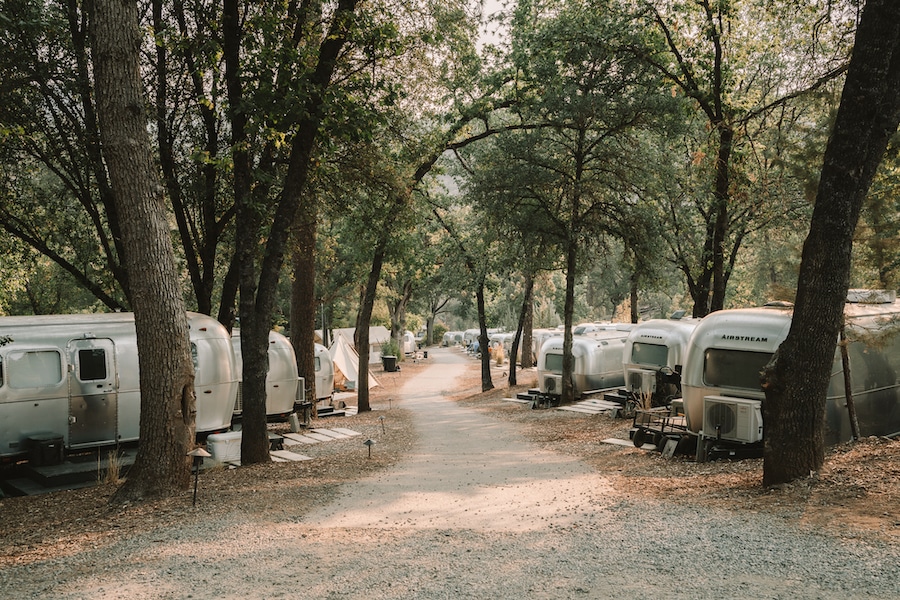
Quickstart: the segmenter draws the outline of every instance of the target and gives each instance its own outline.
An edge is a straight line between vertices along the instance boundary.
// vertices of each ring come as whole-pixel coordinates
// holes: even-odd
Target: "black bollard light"
[[[372,451],[372,446],[376,443],[375,441],[371,439],[367,439],[364,443],[368,448],[368,457],[370,460]]]
[[[192,464],[195,476],[193,495],[193,505],[196,505],[199,470],[205,457],[211,457],[212,455],[204,449],[199,446],[187,454],[192,457]]]

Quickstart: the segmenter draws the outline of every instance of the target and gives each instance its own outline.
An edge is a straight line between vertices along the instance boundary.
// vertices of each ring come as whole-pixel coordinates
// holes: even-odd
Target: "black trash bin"
[[[382,356],[383,367],[385,372],[395,372],[397,369],[397,357],[390,355]]]

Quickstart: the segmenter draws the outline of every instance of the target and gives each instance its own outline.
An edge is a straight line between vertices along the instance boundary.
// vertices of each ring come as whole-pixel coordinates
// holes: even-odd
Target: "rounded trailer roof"
[[[628,331],[605,330],[601,331],[593,332],[589,335],[572,335],[572,348],[573,356],[578,357],[590,354],[595,348],[602,347],[607,342],[620,340],[624,341],[628,336]],[[546,340],[541,349],[542,353],[562,352],[564,340],[564,336],[554,336]]]
[[[701,319],[691,318],[687,319],[653,319],[636,324],[628,336],[628,342],[640,341],[653,343],[679,342],[683,345],[686,345],[695,328],[699,325]]]

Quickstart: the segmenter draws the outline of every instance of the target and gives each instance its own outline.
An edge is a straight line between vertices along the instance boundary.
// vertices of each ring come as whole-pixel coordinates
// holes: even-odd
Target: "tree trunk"
[[[243,431],[241,447],[241,463],[250,464],[269,461],[266,415],[266,382],[268,332],[272,324],[277,286],[289,235],[309,177],[312,156],[322,120],[327,90],[336,67],[338,57],[348,35],[349,16],[354,13],[358,0],[339,0],[328,33],[320,44],[315,69],[303,83],[307,91],[305,106],[299,112],[302,116],[291,139],[290,152],[281,191],[264,228],[261,208],[271,204],[265,184],[260,186],[260,197],[250,198],[246,127],[239,55],[242,39],[237,0],[224,0],[222,33],[233,141],[235,203],[237,207],[237,254],[240,266],[240,310],[243,364]],[[262,259],[257,270],[256,261],[261,249]],[[260,240],[264,240],[264,247],[259,248]]]
[[[261,344],[259,319],[255,318],[257,283],[256,257],[258,240],[261,236],[262,218],[251,197],[252,177],[247,129],[248,118],[244,110],[243,87],[241,79],[240,52],[242,41],[239,2],[235,0],[224,0],[222,37],[231,130],[233,173],[233,189],[238,217],[236,224],[236,254],[238,288],[240,296],[238,313],[241,319],[242,355],[242,431],[241,454],[242,463],[249,464],[269,461],[265,409],[265,360],[268,354]],[[265,337],[267,345],[268,331]]]
[[[315,292],[315,254],[318,213],[316,198],[307,196],[300,208],[293,229],[293,277],[291,290],[290,337],[296,356],[299,376],[303,377],[306,400],[315,404],[317,393],[315,386],[315,325],[317,308]],[[331,390],[322,390],[327,393]]]
[[[638,323],[640,318],[638,303],[638,275],[635,271],[632,275],[630,279],[630,323]]]
[[[477,307],[480,332],[479,342],[481,353],[481,374],[482,392],[490,390],[494,388],[490,371],[489,337],[487,331],[486,318],[484,277],[480,277],[476,292]]]
[[[383,237],[376,247],[370,272],[360,308],[355,335],[356,347],[359,357],[359,371],[357,388],[358,400],[358,412],[366,412],[371,410],[368,381],[369,345],[369,329],[376,296],[378,282],[380,277],[387,245],[387,238]]]
[[[223,280],[222,288],[219,305],[217,320],[221,323],[230,331],[233,329],[236,317],[236,303],[239,281],[239,267],[236,252],[231,257],[228,270]]]
[[[575,398],[575,392],[573,384],[574,361],[573,350],[574,291],[576,282],[577,250],[574,242],[570,242],[567,249],[566,264],[566,285],[564,307],[564,335],[561,394],[561,403],[572,403]]]
[[[523,324],[522,343],[522,354],[521,365],[524,370],[534,366],[536,358],[533,351],[533,328],[534,306],[534,274],[530,274],[528,296],[525,306],[525,316]]]
[[[116,493],[113,500],[120,501],[166,496],[183,490],[189,484],[191,460],[186,456],[194,442],[195,400],[193,388],[194,375],[188,333],[188,326],[161,188],[151,155],[139,61],[141,44],[136,3],[113,0],[96,0],[92,35],[96,94],[103,149],[122,229],[122,243],[125,248],[138,347],[141,397],[140,420],[140,444],[136,461],[125,484]]]
[[[406,312],[408,304],[412,297],[413,289],[412,281],[410,280],[402,284],[401,295],[395,302],[389,303],[389,308],[391,320],[391,335],[401,349],[402,355],[402,338],[405,331]]]
[[[531,354],[530,315],[533,314],[533,294],[534,276],[530,273],[526,273],[524,296],[516,332],[511,348],[510,363],[508,383],[511,387],[517,385],[516,368],[516,362],[521,342],[521,347],[527,350],[522,350],[522,367],[526,368],[530,367],[530,361],[526,367],[526,356]],[[525,334],[527,326],[529,333]]]
[[[864,8],[856,35],[856,41],[832,135],[827,147],[809,233],[804,245],[794,312],[789,334],[764,372],[762,380],[766,396],[762,409],[765,427],[763,484],[773,485],[804,477],[821,468],[824,462],[825,397],[842,320],[850,273],[852,240],[863,201],[891,136],[896,132],[900,116],[900,4],[892,0],[869,0]]]

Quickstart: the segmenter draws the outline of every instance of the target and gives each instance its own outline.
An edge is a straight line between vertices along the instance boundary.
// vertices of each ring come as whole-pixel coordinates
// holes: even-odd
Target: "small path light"
[[[374,446],[376,442],[375,441],[371,439],[367,439],[364,443],[368,448],[368,458],[371,458],[372,450],[372,446]]]
[[[192,457],[192,461],[195,477],[193,496],[193,505],[196,505],[198,480],[200,467],[202,465],[204,457],[211,457],[212,455],[204,449],[199,446],[187,454]]]
[[[380,416],[379,419],[381,423],[383,434],[385,434],[385,427],[384,422],[385,418],[384,416]]]

